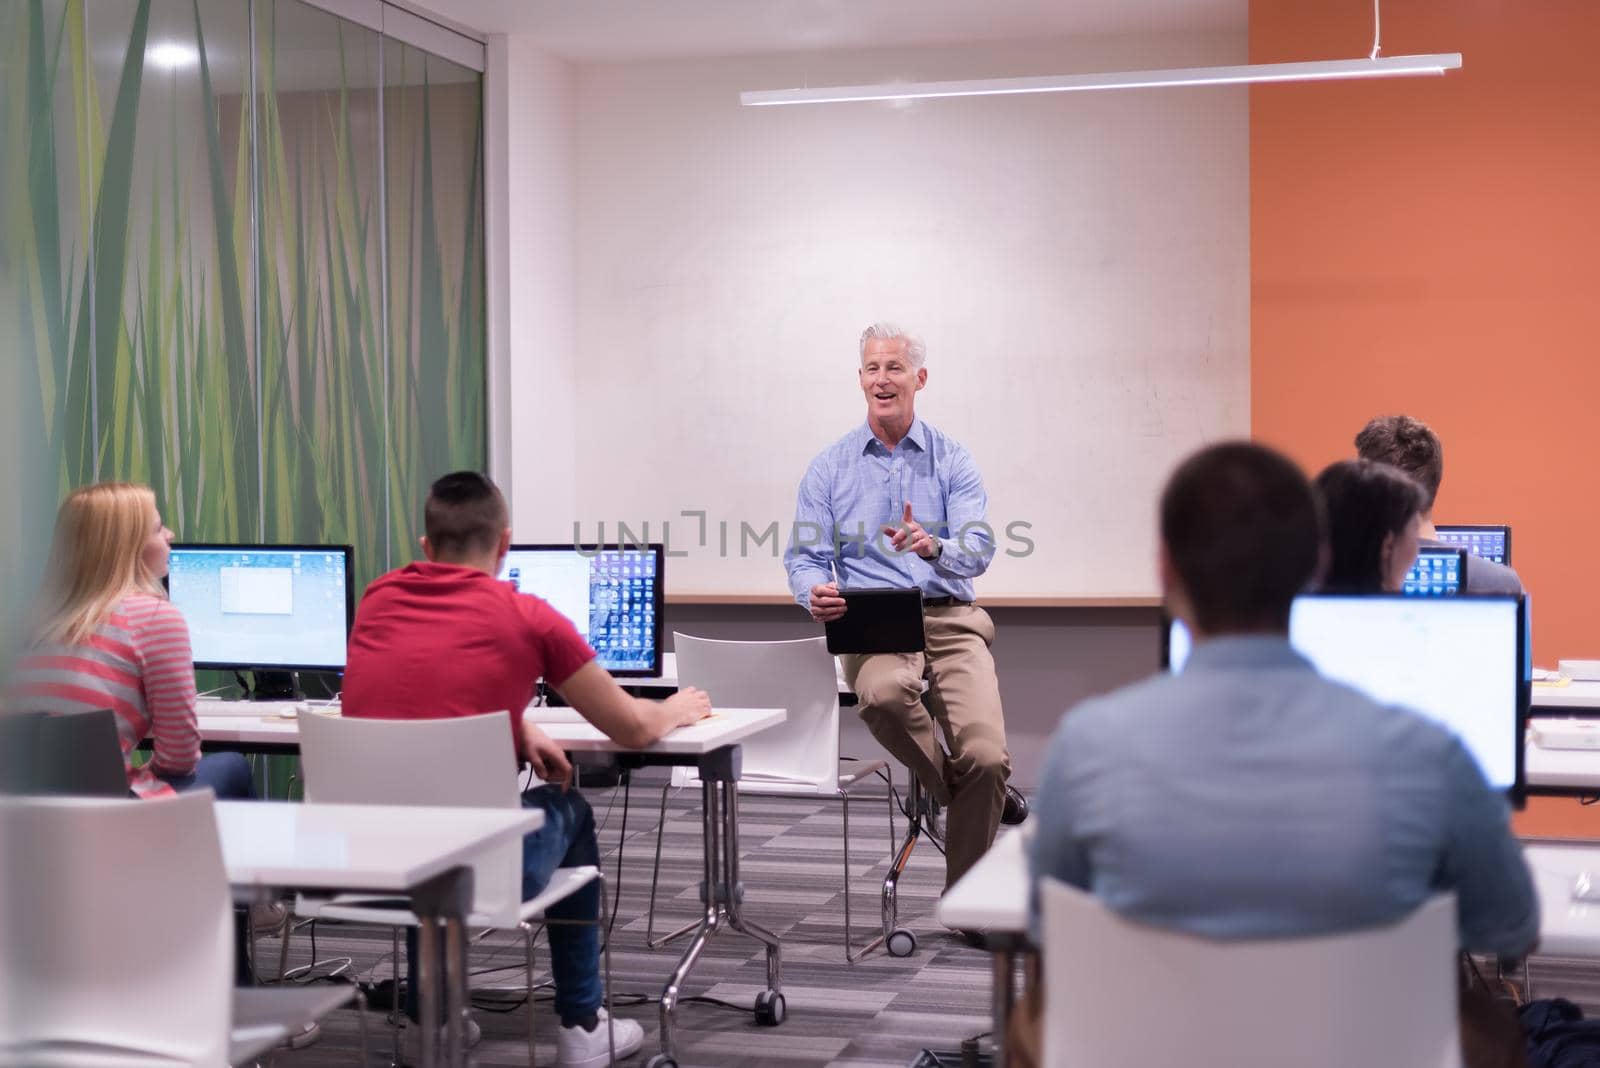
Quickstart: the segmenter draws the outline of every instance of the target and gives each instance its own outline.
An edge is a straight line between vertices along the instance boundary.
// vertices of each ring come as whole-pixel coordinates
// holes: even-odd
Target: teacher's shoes
[[[597,1013],[595,1026],[590,1030],[580,1025],[559,1028],[557,1038],[557,1068],[599,1068],[611,1062],[611,1039],[608,1034],[606,1009],[600,1008]],[[628,1019],[610,1018],[614,1032],[615,1052],[618,1059],[629,1056],[638,1051],[643,1043],[643,1029],[639,1023]]]
[[[1005,785],[1003,807],[1000,822],[1005,825],[1019,825],[1027,819],[1029,812],[1029,804],[1025,796],[1010,785]]]

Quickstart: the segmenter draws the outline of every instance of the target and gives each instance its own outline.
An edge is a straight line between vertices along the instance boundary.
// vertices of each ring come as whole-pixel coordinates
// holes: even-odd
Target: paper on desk
[[[1561,688],[1570,685],[1571,680],[1564,677],[1558,677],[1554,679],[1544,680],[1535,680],[1534,686],[1549,688]]]

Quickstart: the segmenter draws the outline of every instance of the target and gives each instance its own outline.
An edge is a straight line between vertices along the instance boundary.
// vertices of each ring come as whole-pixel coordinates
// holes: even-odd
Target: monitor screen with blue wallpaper
[[[567,617],[598,655],[598,662],[613,675],[623,677],[659,677],[663,639],[663,544],[652,543],[634,546],[581,548],[570,545],[511,545],[498,577],[523,592],[538,596]]]
[[[1507,525],[1438,525],[1436,529],[1436,537],[1440,542],[1466,550],[1469,554],[1507,566],[1511,566],[1511,528]]]
[[[352,605],[351,550],[348,546],[175,544],[172,548],[167,583],[171,601],[183,612],[189,627],[195,664],[199,668],[339,671],[344,668]]]

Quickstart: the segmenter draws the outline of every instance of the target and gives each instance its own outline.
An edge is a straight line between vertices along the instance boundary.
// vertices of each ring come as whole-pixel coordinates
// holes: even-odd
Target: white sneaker
[[[598,1022],[592,1033],[579,1026],[557,1028],[557,1068],[599,1068],[611,1062],[611,1042],[607,1027],[608,1013],[603,1007],[597,1012]],[[644,1032],[640,1024],[630,1019],[611,1018],[616,1057],[620,1060],[638,1051],[643,1044]]]
[[[406,1063],[414,1065],[421,1063],[421,1037],[422,1029],[419,1023],[402,1017],[402,1049]],[[475,1019],[470,1014],[466,1017],[464,1032],[464,1044],[467,1049],[475,1048],[481,1041],[481,1028]],[[440,1035],[441,1049],[446,1040],[445,1029],[441,1021]]]

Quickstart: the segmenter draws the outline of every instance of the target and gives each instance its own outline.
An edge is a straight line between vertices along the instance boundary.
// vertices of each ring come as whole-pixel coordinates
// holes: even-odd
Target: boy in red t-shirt
[[[344,716],[435,719],[510,710],[515,755],[528,761],[545,784],[523,794],[523,805],[544,811],[545,826],[524,838],[524,901],[541,893],[556,867],[599,864],[593,814],[580,793],[569,789],[572,768],[561,748],[522,714],[541,678],[607,736],[628,748],[643,748],[677,727],[702,719],[711,712],[708,695],[690,687],[659,703],[629,696],[608,674],[571,623],[542,600],[495,580],[511,541],[508,510],[500,492],[488,478],[473,472],[456,472],[433,483],[425,510],[424,562],[414,563],[372,582],[357,611],[341,698]],[[593,884],[548,910],[551,919],[584,921],[549,925],[559,1031],[557,1065],[574,1068],[605,1064],[609,1055],[599,967],[599,887]],[[634,1020],[614,1021],[617,1055],[628,1056],[642,1045],[643,1031]],[[418,1017],[414,982],[407,993],[407,1015]],[[410,937],[410,958],[416,960],[415,933]]]

